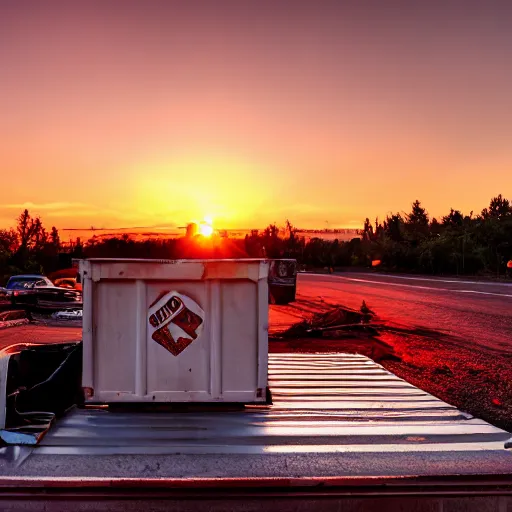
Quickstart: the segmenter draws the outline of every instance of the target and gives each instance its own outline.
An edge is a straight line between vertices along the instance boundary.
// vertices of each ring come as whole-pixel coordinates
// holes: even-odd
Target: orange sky
[[[60,228],[178,225],[210,215],[220,227],[259,227],[288,218],[301,227],[361,227],[365,217],[385,216],[388,212],[408,210],[411,202],[418,197],[434,217],[455,209],[480,211],[494,194],[512,195],[512,4],[507,2],[441,1],[327,1],[189,2],[127,0],[75,2],[0,2],[0,227],[10,226],[23,207]]]

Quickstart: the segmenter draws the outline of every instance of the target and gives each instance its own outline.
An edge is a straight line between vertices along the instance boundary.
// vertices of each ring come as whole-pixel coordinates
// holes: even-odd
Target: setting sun
[[[206,237],[210,237],[213,233],[214,229],[213,229],[211,217],[206,217],[204,221],[199,224],[199,233],[204,236]]]

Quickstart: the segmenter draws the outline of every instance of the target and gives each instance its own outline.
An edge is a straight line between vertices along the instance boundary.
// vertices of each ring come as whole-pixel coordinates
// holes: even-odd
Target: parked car
[[[295,300],[296,294],[297,268],[297,261],[294,259],[274,259],[270,261],[268,282],[269,294],[269,304],[286,304]]]
[[[82,286],[81,284],[77,282],[77,278],[66,277],[64,278],[60,278],[55,280],[54,282],[55,286],[71,289],[77,290],[81,292],[82,290]]]
[[[76,285],[76,280],[75,280],[71,278],[62,278],[54,281],[54,285],[59,287],[71,289],[74,289],[75,283]]]
[[[26,306],[41,309],[78,309],[82,307],[82,294],[78,290],[64,288],[54,285],[47,277],[40,275],[18,275],[10,278],[6,285],[7,293],[13,306]]]

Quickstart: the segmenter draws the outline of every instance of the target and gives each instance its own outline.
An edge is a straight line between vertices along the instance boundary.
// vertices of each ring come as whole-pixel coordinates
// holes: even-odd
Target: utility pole
[[[466,234],[466,228],[464,228],[463,241],[462,246],[462,263],[463,273],[465,273],[465,252]]]

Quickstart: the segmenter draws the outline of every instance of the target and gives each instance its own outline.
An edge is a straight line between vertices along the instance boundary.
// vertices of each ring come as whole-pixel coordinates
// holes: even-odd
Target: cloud
[[[90,208],[90,205],[78,202],[58,202],[40,203],[24,202],[26,203],[13,204],[9,204],[1,206],[1,208],[10,209],[17,209],[40,210],[50,210],[54,211],[59,210],[64,210],[82,208]]]
[[[69,209],[57,209],[47,212],[44,216],[51,217],[71,217],[76,218],[89,217],[93,217],[98,216],[101,212],[98,210],[92,210],[84,204],[84,208],[89,208],[81,210]]]
[[[86,230],[92,225],[98,228],[119,229],[129,226],[125,229],[140,229],[147,229],[147,225],[152,229],[174,229],[179,225],[184,225],[185,221],[162,222],[162,214],[156,213],[152,214],[136,209],[129,208],[125,205],[116,203],[110,204],[106,207],[80,202],[56,202],[43,203],[29,202],[0,205],[0,228],[13,225],[15,218],[22,210],[27,209],[34,216],[41,215],[43,219],[56,223],[59,229],[64,229],[68,226],[78,229],[76,224],[82,224],[88,226],[80,229]],[[164,218],[182,218],[185,216],[177,211],[164,214]]]

